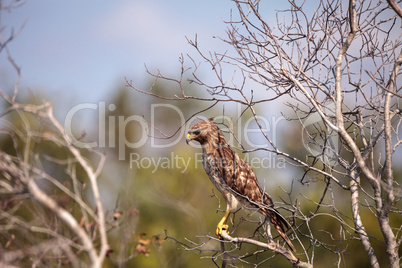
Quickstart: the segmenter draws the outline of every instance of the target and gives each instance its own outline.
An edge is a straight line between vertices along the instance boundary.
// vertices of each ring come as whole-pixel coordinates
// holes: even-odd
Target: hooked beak
[[[188,133],[186,139],[186,143],[189,144],[189,143],[192,139],[191,135]]]

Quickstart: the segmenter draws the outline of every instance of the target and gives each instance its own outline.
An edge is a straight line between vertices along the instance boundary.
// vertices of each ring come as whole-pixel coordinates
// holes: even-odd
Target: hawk
[[[198,141],[202,146],[202,158],[203,166],[210,179],[214,185],[221,193],[226,201],[227,207],[225,214],[218,224],[216,231],[216,235],[221,239],[221,232],[228,229],[227,221],[230,213],[240,207],[252,210],[256,210],[268,219],[273,225],[292,250],[296,250],[286,234],[285,228],[289,228],[287,222],[274,207],[272,199],[261,187],[251,166],[242,159],[239,156],[229,145],[226,141],[223,134],[217,125],[212,122],[212,118],[194,124],[188,131],[186,139],[187,145],[191,140]]]

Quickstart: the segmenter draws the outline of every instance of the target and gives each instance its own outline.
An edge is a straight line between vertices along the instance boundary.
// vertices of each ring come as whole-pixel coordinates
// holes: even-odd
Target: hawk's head
[[[207,120],[201,121],[193,125],[188,131],[188,133],[186,139],[187,144],[192,140],[198,141],[201,145],[202,145],[210,140],[209,139],[213,138],[213,137],[218,135],[219,131],[219,130],[218,126],[213,123],[212,118]]]

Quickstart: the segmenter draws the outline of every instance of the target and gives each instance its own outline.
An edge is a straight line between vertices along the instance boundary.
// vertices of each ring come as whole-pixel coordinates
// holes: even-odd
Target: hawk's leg
[[[226,230],[228,233],[228,225],[226,223],[230,214],[231,211],[228,207],[227,209],[224,216],[220,221],[217,226],[216,233],[219,239],[222,239],[221,234],[223,230]]]
[[[266,224],[266,232],[268,239],[269,242],[273,242],[273,238],[271,232],[271,225],[268,221]]]

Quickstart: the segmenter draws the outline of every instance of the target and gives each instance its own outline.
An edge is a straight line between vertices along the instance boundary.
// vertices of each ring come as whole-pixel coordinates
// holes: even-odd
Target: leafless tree
[[[220,39],[230,47],[225,53],[214,52],[204,53],[196,40],[189,40],[189,44],[194,47],[201,62],[195,56],[181,57],[182,71],[179,78],[166,77],[159,72],[152,75],[156,78],[176,82],[181,92],[163,96],[137,88],[131,82],[127,84],[139,92],[172,101],[189,100],[210,103],[209,108],[193,115],[197,115],[220,103],[240,103],[243,108],[242,114],[250,111],[269,147],[253,148],[240,145],[242,152],[262,150],[284,157],[290,163],[305,171],[300,183],[314,183],[307,178],[314,178],[326,182],[319,200],[306,196],[300,204],[294,201],[291,192],[287,201],[282,204],[292,214],[289,219],[293,224],[293,238],[299,240],[304,253],[298,255],[300,259],[313,265],[315,246],[320,246],[339,256],[338,266],[342,266],[344,248],[335,244],[353,240],[361,243],[372,267],[380,267],[378,256],[384,248],[373,246],[373,240],[385,247],[389,267],[399,267],[400,257],[398,252],[402,240],[400,199],[401,187],[395,172],[400,170],[401,121],[400,66],[402,62],[401,39],[401,11],[396,1],[343,1],[339,0],[314,2],[315,8],[310,1],[289,1],[287,9],[278,11],[273,18],[269,1],[234,0],[237,9],[227,22],[227,36]],[[297,157],[291,152],[280,149],[264,130],[255,107],[271,104],[286,104],[295,114],[285,114],[290,123],[298,123],[302,130],[303,141],[308,153],[303,157]],[[320,229],[331,237],[334,244],[323,242],[318,231],[311,227],[312,220],[323,214],[338,222],[341,231],[338,239],[322,225]],[[186,92],[186,81],[195,84],[206,90],[204,95],[196,95]],[[348,199],[349,210],[343,212],[336,207],[340,199]],[[370,217],[376,224],[365,224],[362,218],[362,209],[369,211]],[[212,72],[209,80],[201,78],[200,69],[204,70],[206,64]],[[302,208],[308,202],[314,202],[316,209],[308,213]],[[237,244],[246,240],[236,237],[225,236],[225,240]],[[266,249],[279,253],[275,248],[265,245]],[[376,227],[382,230],[380,234],[375,232]],[[325,207],[329,212],[319,213]],[[340,192],[342,197],[335,195],[336,190]],[[191,71],[189,81],[184,80]],[[290,256],[289,261],[296,264]],[[324,202],[326,194],[329,200]],[[224,263],[228,263],[223,254]]]
[[[19,68],[8,51],[7,47],[20,31],[10,31],[8,38],[4,27],[0,28],[2,39],[0,45],[0,53],[7,53],[9,62],[15,68],[18,78],[11,93],[4,89],[0,89],[0,97],[2,101],[2,111],[0,111],[0,131],[2,146],[0,154],[0,267],[19,267],[23,266],[42,267],[55,267],[68,264],[72,267],[101,267],[109,251],[108,240],[106,234],[108,228],[105,214],[102,204],[97,180],[104,165],[105,156],[97,152],[76,147],[64,128],[54,116],[51,103],[37,104],[22,103],[18,101],[19,97],[18,91],[22,76]],[[0,2],[0,12],[20,7],[20,1],[11,1],[6,3]],[[86,187],[93,197],[93,202],[87,200]]]
[[[77,257],[81,252],[87,253],[90,267],[101,267],[108,250],[108,243],[106,235],[105,217],[100,198],[97,180],[105,159],[103,155],[99,155],[99,161],[95,170],[82,152],[73,146],[63,127],[53,116],[52,107],[49,103],[42,105],[20,105],[1,91],[1,96],[11,104],[5,113],[15,113],[20,117],[22,124],[21,128],[6,120],[2,120],[3,126],[9,126],[1,132],[8,135],[12,144],[13,152],[8,153],[4,151],[0,152],[1,192],[2,209],[0,219],[2,223],[1,231],[3,238],[7,240],[0,259],[2,265],[16,264],[27,258],[34,258],[33,263],[49,263],[51,259],[62,263],[69,262],[74,267],[78,267],[82,264]],[[58,147],[68,149],[64,158],[56,158],[50,155],[35,153],[31,146],[38,146],[37,142],[49,142]],[[77,168],[82,168],[90,183],[90,187],[95,200],[95,210],[85,198],[83,178],[77,175]],[[70,179],[69,183],[52,175],[51,167],[48,162],[64,167],[66,174]],[[44,123],[52,127],[50,131],[40,132],[36,125]],[[29,115],[34,115],[36,120],[29,119]],[[63,195],[56,195],[57,191],[62,191]],[[27,242],[23,243],[26,238]]]
[[[94,168],[84,152],[75,147],[63,127],[54,117],[51,104],[47,103],[41,105],[21,104],[15,101],[16,95],[8,96],[4,91],[0,91],[2,98],[8,102],[9,106],[1,115],[2,135],[7,137],[9,144],[8,149],[0,152],[1,211],[0,215],[2,243],[0,262],[1,266],[5,266],[26,263],[27,259],[36,265],[41,264],[69,263],[74,267],[83,266],[86,258],[76,257],[85,252],[88,257],[88,264],[92,267],[101,267],[109,248],[106,234],[107,226],[99,192],[97,179],[103,166],[105,159],[104,155],[92,152],[98,156],[98,164]],[[41,143],[47,143],[49,147],[59,148],[61,152],[59,156],[33,149]],[[89,187],[94,199],[94,207],[85,198],[86,181],[89,181]],[[64,174],[59,177],[54,174],[57,166],[58,171],[64,170]],[[5,118],[6,114],[12,114],[12,120]],[[68,177],[68,180],[61,180],[60,177]],[[76,170],[83,169],[82,173]]]

